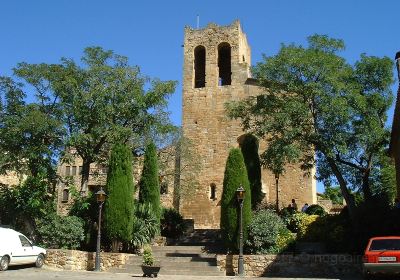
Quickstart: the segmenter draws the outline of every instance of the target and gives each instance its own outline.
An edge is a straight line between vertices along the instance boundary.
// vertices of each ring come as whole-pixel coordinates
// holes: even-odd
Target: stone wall
[[[0,175],[0,185],[4,185],[9,187],[13,187],[18,185],[23,181],[25,180],[27,176],[25,175],[21,175],[13,171],[8,171],[4,174]]]
[[[291,255],[244,255],[244,261],[245,275],[257,277],[265,276],[284,277],[343,277],[354,276],[361,273],[361,256],[345,255],[311,255],[307,254]],[[227,275],[237,275],[238,255],[217,255],[217,264],[220,271],[226,271]]]
[[[49,266],[65,270],[93,270],[95,261],[95,253],[75,250],[49,249],[48,248],[45,264]],[[118,253],[110,253],[102,252],[100,264],[101,264],[101,270],[107,270],[114,267],[119,268],[123,266],[129,258],[130,254]]]

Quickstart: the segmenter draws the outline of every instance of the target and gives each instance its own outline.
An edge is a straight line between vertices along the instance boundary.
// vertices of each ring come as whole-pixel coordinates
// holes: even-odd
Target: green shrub
[[[222,197],[221,200],[221,213],[220,226],[225,244],[229,250],[237,250],[239,246],[238,222],[239,210],[238,204],[236,196],[236,190],[242,185],[246,192],[243,204],[243,232],[244,242],[247,238],[247,227],[251,220],[251,193],[245,165],[242,153],[239,149],[231,149],[227,159],[224,176]]]
[[[182,216],[178,211],[173,208],[163,208],[162,210],[161,227],[161,235],[166,237],[175,238],[176,238],[182,235],[186,229],[186,225]]]
[[[315,204],[311,205],[310,205],[305,212],[306,214],[311,215],[316,215],[323,216],[327,214],[327,213],[323,207],[319,205]]]
[[[257,254],[279,253],[289,246],[289,244],[293,242],[293,237],[289,230],[285,226],[285,225],[278,215],[274,211],[268,210],[260,210],[253,215],[253,219],[248,228],[248,240],[246,241],[247,249],[250,253]]]
[[[298,222],[297,239],[304,239],[304,237],[308,231],[310,226],[320,217],[317,215],[300,215],[296,214],[295,216],[299,217],[298,218]]]
[[[81,245],[80,249],[88,251],[92,251],[96,250],[97,234],[98,213],[99,207],[96,197],[92,191],[86,197],[82,197],[75,187],[71,186],[69,188],[72,198],[74,202],[69,212],[68,216],[74,216],[78,217],[82,219],[84,223],[84,227],[85,237]]]
[[[307,218],[308,216],[307,214],[300,212],[287,212],[287,214],[283,216],[281,216],[282,218],[282,220],[286,226],[291,232],[296,233],[298,232],[303,219]]]
[[[279,253],[287,250],[291,248],[295,243],[295,234],[294,234],[289,230],[285,227],[279,232],[277,241],[277,245],[278,251]]]
[[[53,214],[41,219],[37,220],[37,230],[39,234],[41,241],[41,245],[47,248],[64,249],[76,249],[80,247],[80,243],[84,240],[84,225],[83,221],[79,218],[74,216],[68,216],[64,217]]]
[[[155,262],[152,252],[152,250],[150,246],[145,246],[143,254],[143,265],[149,266],[153,266]]]
[[[323,242],[326,246],[327,250],[331,253],[346,252],[351,252],[351,248],[353,248],[355,244],[352,244],[350,231],[351,227],[348,220],[342,215],[328,215],[324,216],[320,216],[315,219],[315,221],[308,225],[307,229],[303,232],[301,238],[303,241],[318,242]]]
[[[137,203],[135,204],[133,224],[132,240],[130,241],[130,245],[135,248],[137,248],[143,245],[151,242],[154,237],[158,234],[160,230],[158,220],[150,204],[142,204]]]
[[[286,226],[287,228],[293,232],[297,232],[297,227],[296,229],[292,228],[292,226],[293,222],[292,222],[294,213],[295,214],[298,213],[297,211],[290,207],[287,207],[280,210],[279,215]]]

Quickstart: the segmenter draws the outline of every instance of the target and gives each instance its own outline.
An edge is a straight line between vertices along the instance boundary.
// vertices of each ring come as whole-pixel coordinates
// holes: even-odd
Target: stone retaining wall
[[[245,275],[258,277],[263,276],[288,277],[331,277],[354,276],[360,274],[361,270],[361,256],[345,255],[312,255],[308,254],[286,255],[244,255],[244,261]],[[237,275],[238,255],[217,255],[217,264],[220,271],[226,271],[226,275]]]
[[[95,252],[89,252],[74,250],[48,249],[46,259],[45,261],[46,265],[66,270],[93,270],[95,261]],[[114,267],[118,268],[123,266],[129,258],[130,254],[118,253],[110,253],[102,252],[100,256],[101,258],[100,262],[101,270],[107,270],[110,268]]]

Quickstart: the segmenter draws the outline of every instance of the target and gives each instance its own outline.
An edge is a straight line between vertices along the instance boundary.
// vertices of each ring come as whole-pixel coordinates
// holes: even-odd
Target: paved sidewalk
[[[150,279],[138,274],[134,275],[126,273],[91,272],[83,271],[60,271],[49,268],[38,269],[29,267],[30,268],[10,268],[10,270],[4,272],[0,272],[0,279],[9,280],[20,280],[24,279],[33,280],[68,280],[70,279],[75,280],[79,279],[88,280],[125,280],[146,279]],[[229,276],[200,276],[178,275],[160,275],[155,279],[162,280],[215,280],[219,279],[230,280],[236,280],[240,279],[239,277]],[[257,278],[253,277],[245,277],[245,279],[259,279],[278,280],[311,279],[309,278],[273,278],[261,277]],[[328,280],[323,278],[312,278],[312,280]],[[345,280],[360,280],[360,278],[354,278],[352,279],[348,278]],[[333,280],[334,278],[329,278],[329,280]],[[345,279],[336,278],[337,279],[343,280]]]

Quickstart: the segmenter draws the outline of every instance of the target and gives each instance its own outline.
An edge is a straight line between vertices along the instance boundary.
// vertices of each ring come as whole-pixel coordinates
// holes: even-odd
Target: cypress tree
[[[251,194],[252,209],[255,209],[258,204],[262,201],[263,197],[261,179],[261,167],[260,160],[258,152],[258,139],[254,136],[248,133],[241,144],[241,150],[243,155],[250,184]]]
[[[243,207],[243,221],[244,243],[247,238],[247,233],[246,229],[251,220],[251,193],[246,168],[241,150],[237,148],[230,149],[230,152],[226,164],[223,185],[223,190],[221,202],[221,215],[220,226],[226,245],[229,249],[234,250],[239,248],[239,222],[238,218],[240,214],[239,207],[236,196],[236,190],[242,185],[246,192]]]
[[[133,226],[134,195],[134,191],[132,161],[132,155],[130,150],[126,145],[120,144],[116,144],[112,150],[107,177],[106,191],[108,195],[105,204],[104,221],[104,225],[107,236],[112,240],[113,251],[116,252],[121,241],[127,242],[131,240],[132,236]]]
[[[141,179],[139,183],[139,203],[147,203],[151,204],[158,221],[160,220],[161,213],[160,200],[160,192],[158,170],[158,162],[156,148],[155,144],[151,141],[146,147],[144,158],[143,169]]]

